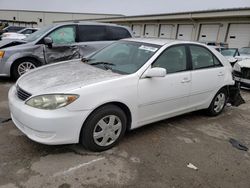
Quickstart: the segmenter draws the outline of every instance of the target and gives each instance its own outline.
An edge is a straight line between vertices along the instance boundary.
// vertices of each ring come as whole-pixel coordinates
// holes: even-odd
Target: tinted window
[[[185,46],[177,46],[166,49],[155,62],[153,65],[153,67],[158,67],[165,68],[167,71],[167,73],[173,73],[183,71],[187,69],[186,53]]]
[[[75,42],[76,34],[75,30],[75,26],[64,26],[66,27],[61,27],[57,29],[51,33],[50,32],[49,37],[51,37],[53,39],[53,43],[56,44],[68,44],[73,43]]]
[[[25,27],[14,26],[10,26],[6,28],[6,31],[9,32],[16,32],[24,28]]]
[[[115,27],[109,26],[107,27],[108,31],[108,39],[111,40],[117,40],[125,38],[130,38],[131,36],[131,35],[128,31],[127,29],[119,27]]]
[[[247,54],[247,55],[250,54],[250,48],[246,47],[242,48],[239,50],[240,55]]]
[[[103,41],[107,40],[107,34],[106,27],[104,26],[85,25],[80,25],[79,28],[79,40],[80,42],[95,41]]]
[[[20,33],[25,34],[29,34],[33,33],[33,30],[29,29],[26,29],[28,30],[24,30],[24,31]]]
[[[214,57],[210,51],[203,47],[197,46],[190,46],[190,50],[191,54],[192,62],[193,69],[199,69],[212,67],[219,66],[221,65],[219,61]]]

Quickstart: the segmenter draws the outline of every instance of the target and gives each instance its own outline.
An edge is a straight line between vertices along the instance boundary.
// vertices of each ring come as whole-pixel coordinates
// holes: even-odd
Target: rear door
[[[67,60],[79,58],[79,52],[76,40],[76,26],[74,25],[66,25],[68,26],[63,26],[59,28],[57,28],[48,35],[47,36],[52,38],[53,42],[52,47],[45,45],[44,51],[46,63],[52,63]]]
[[[190,52],[191,56],[192,66],[192,80],[191,91],[189,99],[189,105],[194,107],[202,105],[209,103],[214,96],[217,91],[222,87],[223,87],[225,74],[225,68],[213,54],[206,48],[202,46],[196,45],[189,45]]]
[[[98,50],[103,48],[109,44],[113,42],[112,41],[108,39],[108,32],[106,26],[102,25],[79,25],[78,28],[79,47],[79,52],[81,57],[83,57]]]

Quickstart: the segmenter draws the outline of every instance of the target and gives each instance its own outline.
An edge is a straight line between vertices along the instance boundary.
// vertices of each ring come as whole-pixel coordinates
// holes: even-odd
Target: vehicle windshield
[[[16,33],[20,33],[23,34],[21,33],[27,30],[27,28],[25,28],[21,30]]]
[[[244,48],[246,47],[242,48],[239,50],[240,55],[250,55],[250,48],[246,48],[248,47]]]
[[[54,27],[54,25],[51,25],[44,27],[37,31],[29,35],[27,38],[23,39],[24,40],[28,42],[30,42],[34,41],[38,39],[43,35]]]
[[[142,67],[156,52],[160,47],[159,45],[138,42],[126,41],[118,41],[101,50],[93,55],[88,58],[90,59],[84,60],[89,64],[101,68],[122,74],[130,74],[134,73]]]
[[[236,52],[236,49],[221,49],[221,54],[224,56],[229,56],[234,57]]]

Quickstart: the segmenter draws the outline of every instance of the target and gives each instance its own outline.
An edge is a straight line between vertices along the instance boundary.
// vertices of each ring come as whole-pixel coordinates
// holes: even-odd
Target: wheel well
[[[106,103],[98,107],[92,111],[90,115],[95,111],[101,107],[112,104],[113,105],[117,106],[123,110],[127,118],[127,121],[126,130],[129,130],[131,128],[132,116],[129,108],[124,103],[118,102],[108,102],[110,103]]]
[[[231,86],[228,85],[224,85],[226,86],[223,86],[220,90],[224,89],[227,93],[228,96],[229,94],[229,87]]]
[[[81,133],[84,125],[86,121],[92,113],[93,113],[98,109],[104,106],[112,104],[113,105],[117,106],[123,110],[127,117],[127,120],[126,131],[130,130],[131,127],[132,117],[130,110],[124,103],[118,102],[108,102],[110,103],[106,103],[100,106],[99,106],[92,111],[88,116],[82,126],[80,133],[79,139],[79,141],[81,137]]]
[[[21,62],[19,61],[30,59],[36,62],[40,65],[42,65],[41,60],[40,62],[37,58],[31,57],[21,57],[23,58],[19,58],[14,61],[11,66],[10,73],[12,77],[13,71],[13,69],[16,63]]]

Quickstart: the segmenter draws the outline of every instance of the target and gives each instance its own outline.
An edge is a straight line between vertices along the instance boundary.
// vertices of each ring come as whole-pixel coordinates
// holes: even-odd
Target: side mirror
[[[45,37],[44,40],[45,45],[49,45],[47,46],[51,48],[53,43],[53,39],[50,37]]]
[[[165,77],[167,73],[166,69],[158,67],[153,68],[149,69],[144,73],[144,77],[150,78],[157,77]]]
[[[238,61],[237,59],[233,57],[229,57],[228,60],[232,66],[233,65]]]

